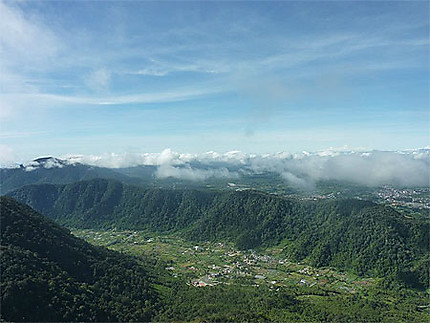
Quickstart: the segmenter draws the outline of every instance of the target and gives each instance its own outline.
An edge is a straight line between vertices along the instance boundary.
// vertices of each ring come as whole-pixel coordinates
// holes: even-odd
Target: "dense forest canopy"
[[[154,314],[158,300],[157,292],[151,287],[149,274],[145,268],[133,259],[105,249],[95,247],[71,235],[68,230],[43,217],[27,206],[6,197],[1,197],[0,223],[1,227],[1,318],[8,321],[149,321]]]
[[[262,248],[282,244],[286,256],[299,261],[304,260],[315,266],[333,266],[362,274],[391,277],[417,288],[428,286],[429,217],[406,217],[390,207],[360,200],[304,201],[284,198],[254,191],[231,192],[220,192],[212,191],[147,189],[128,185],[112,180],[95,179],[66,185],[29,185],[12,192],[10,196],[30,205],[40,212],[69,227],[80,228],[110,228],[140,230],[148,230],[154,232],[175,232],[189,239],[196,240],[232,241],[240,249]]]
[[[69,231],[39,214],[29,207],[8,197],[1,197],[1,308],[1,319],[9,321],[173,321],[230,322],[234,321],[249,322],[265,321],[304,322],[339,322],[352,321],[423,322],[429,317],[421,310],[426,308],[421,297],[422,292],[397,285],[389,294],[383,286],[367,288],[361,293],[339,292],[328,287],[312,286],[300,286],[275,288],[253,285],[252,280],[240,278],[232,283],[203,289],[190,286],[181,278],[173,278],[166,270],[167,264],[159,259],[143,257],[135,258],[91,245],[71,235]],[[372,204],[360,202],[351,208],[351,203],[337,204],[333,211],[339,217],[349,217],[360,210],[377,207]],[[405,247],[418,248],[413,252],[419,252],[419,242],[409,242],[407,232],[402,232],[402,224],[390,225],[390,233],[397,232],[405,241]],[[204,204],[210,210],[212,203],[226,202],[223,207],[231,206],[236,199],[230,200],[223,195],[212,197],[207,195]],[[252,192],[240,195],[241,204],[250,199],[242,211],[246,213],[256,205],[251,202],[260,194]],[[235,222],[215,230],[214,239],[219,239],[218,233],[223,232],[223,237],[231,237]],[[169,202],[176,201],[179,196],[193,204],[191,196],[200,192],[177,192]],[[197,232],[178,229],[177,233],[194,236],[198,240],[209,233],[202,232],[202,237]],[[157,191],[158,200],[152,207],[164,200],[164,195],[172,192]],[[259,241],[261,248],[277,240],[272,238]],[[278,211],[282,210],[282,199],[278,200]],[[308,210],[319,210],[314,202]],[[268,202],[274,203],[271,196],[264,195]],[[383,259],[390,261],[397,258],[383,258],[390,255],[382,254]],[[390,223],[392,213],[383,221]],[[195,222],[206,216],[205,211]],[[341,256],[343,249],[336,249]],[[331,217],[320,215],[327,220]],[[287,201],[292,208],[294,203]],[[295,207],[295,212],[302,209]],[[421,260],[425,267],[425,259]],[[377,246],[378,242],[371,244]]]

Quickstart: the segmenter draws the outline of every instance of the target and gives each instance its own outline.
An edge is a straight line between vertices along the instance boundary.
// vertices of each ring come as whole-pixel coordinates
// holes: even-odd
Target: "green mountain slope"
[[[150,278],[147,271],[133,259],[105,249],[95,247],[73,236],[65,229],[40,215],[29,207],[6,197],[0,197],[1,210],[0,214],[1,234],[1,319],[9,321],[149,321],[153,315],[158,298],[157,294],[150,285]]]
[[[34,166],[25,168],[25,167],[8,169],[9,168],[0,168],[0,190],[2,194],[26,185],[47,183],[54,184],[65,184],[83,180],[88,180],[96,178],[101,178],[112,179],[129,183],[134,183],[139,180],[117,172],[111,169],[91,166],[80,164],[68,164],[60,160],[53,158],[45,158],[42,162],[33,161]],[[46,163],[46,159],[51,161],[62,167],[54,167],[46,168],[44,163]]]
[[[65,185],[44,185],[23,187],[11,193],[13,197],[32,206],[37,210],[63,224],[78,228],[103,228],[140,229],[161,232],[177,232],[193,240],[226,240],[235,242],[238,247],[244,249],[282,245],[287,256],[299,261],[304,260],[315,266],[334,266],[361,274],[368,274],[399,279],[410,286],[421,288],[428,286],[429,248],[429,219],[405,217],[389,207],[375,204],[371,202],[356,200],[307,202],[282,198],[253,191],[235,192],[213,192],[206,191],[145,189],[127,185],[114,181],[99,179]]]

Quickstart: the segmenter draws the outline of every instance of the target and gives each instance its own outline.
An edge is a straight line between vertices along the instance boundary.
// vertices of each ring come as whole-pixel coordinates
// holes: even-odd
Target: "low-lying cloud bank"
[[[312,189],[319,180],[336,180],[349,182],[367,186],[375,186],[389,184],[399,186],[430,186],[430,148],[421,149],[402,151],[378,151],[362,152],[329,150],[312,153],[304,152],[300,154],[281,153],[261,155],[249,154],[238,151],[223,153],[209,152],[201,154],[176,153],[168,148],[160,153],[125,154],[117,154],[70,156],[64,156],[70,162],[76,162],[104,167],[117,168],[145,165],[157,166],[156,176],[160,178],[171,177],[181,179],[198,181],[213,178],[237,178],[241,176],[270,172],[278,174],[290,185],[304,189]]]
[[[235,179],[249,175],[267,173],[275,173],[292,186],[303,189],[313,189],[318,181],[327,180],[338,180],[368,186],[390,185],[410,187],[430,185],[430,147],[420,149],[401,151],[376,151],[362,152],[329,150],[312,153],[304,152],[299,154],[279,153],[262,155],[248,154],[238,151],[223,153],[210,152],[199,154],[178,153],[168,149],[158,153],[146,153],[136,154],[132,153],[116,154],[65,156],[61,157],[69,164],[79,163],[102,167],[115,168],[133,167],[145,165],[158,166],[154,174],[159,178],[173,178],[196,181],[202,181],[214,178]]]
[[[175,167],[171,165],[160,165],[157,170],[155,174],[158,178],[169,178],[169,177],[186,180],[197,181],[201,181],[206,180],[210,178],[237,178],[240,176],[235,172],[230,172],[226,167],[211,169],[204,169],[192,168],[191,166],[187,165],[183,167]]]

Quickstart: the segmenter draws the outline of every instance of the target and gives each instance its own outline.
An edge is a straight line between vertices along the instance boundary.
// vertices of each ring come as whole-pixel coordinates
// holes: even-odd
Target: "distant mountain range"
[[[141,185],[146,187],[232,189],[236,190],[253,189],[283,194],[310,192],[318,193],[330,186],[332,192],[361,188],[367,189],[384,185],[392,185],[396,187],[430,187],[430,149],[421,149],[401,152],[384,152],[380,151],[364,152],[332,151],[315,153],[255,155],[232,152],[224,154],[209,153],[197,155],[181,154],[166,150],[159,154],[115,155],[89,158],[84,156],[69,157],[62,159],[51,157],[42,157],[16,167],[0,169],[1,194],[25,185],[41,183],[64,184],[96,178],[115,179],[124,183]]]
[[[62,224],[78,228],[111,228],[141,230],[149,230],[155,232],[176,232],[192,240],[232,241],[240,248],[244,249],[274,246],[282,246],[287,257],[301,261],[305,260],[316,266],[333,266],[354,271],[359,274],[368,274],[399,279],[406,284],[420,288],[428,285],[430,219],[422,216],[405,216],[386,206],[358,200],[346,200],[307,202],[251,191],[226,191],[149,189],[125,184],[112,180],[96,179],[64,185],[45,184],[25,186],[9,193],[11,197],[30,205],[40,212]]]
[[[218,189],[223,188],[244,189],[264,185],[268,187],[283,186],[285,191],[292,191],[278,175],[267,172],[263,174],[253,174],[243,173],[240,178],[218,177],[218,167],[205,165],[196,162],[192,163],[192,170],[185,165],[178,165],[174,168],[170,166],[163,168],[166,174],[160,175],[158,166],[146,165],[122,168],[107,168],[88,165],[66,159],[60,159],[52,157],[43,157],[13,168],[0,168],[0,191],[2,195],[10,191],[29,184],[65,184],[97,178],[117,180],[127,184],[133,184],[146,187],[183,188],[213,188]],[[237,167],[232,167],[232,172],[237,171]],[[214,170],[216,177],[211,175]]]
[[[132,180],[127,176],[106,168],[102,168],[80,164],[71,164],[65,160],[49,157],[36,159],[27,164],[14,168],[4,168],[0,169],[1,188],[1,193],[4,194],[9,191],[25,185],[41,183],[64,184],[87,179],[100,178],[108,178],[128,182]]]

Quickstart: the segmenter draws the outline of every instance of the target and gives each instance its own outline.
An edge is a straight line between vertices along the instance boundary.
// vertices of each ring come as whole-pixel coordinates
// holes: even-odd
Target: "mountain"
[[[96,248],[73,236],[65,229],[38,214],[31,208],[7,197],[0,197],[0,222],[1,226],[0,269],[1,310],[0,321],[80,321],[199,322],[338,322],[364,321],[393,322],[426,322],[429,316],[423,311],[425,301],[421,297],[424,293],[405,290],[400,293],[386,291],[377,286],[352,293],[338,291],[332,286],[281,286],[251,285],[241,278],[230,283],[204,288],[197,288],[185,283],[184,277],[168,279],[164,270],[166,264],[158,259],[147,271],[145,257],[133,258],[101,248]]]
[[[158,301],[158,296],[151,284],[149,272],[135,260],[112,251],[95,247],[71,235],[69,231],[37,213],[29,207],[7,197],[0,197],[1,253],[1,320],[12,321],[149,321],[155,311],[155,305]]]
[[[110,169],[91,166],[78,163],[72,163],[68,161],[52,157],[41,157],[15,168],[0,168],[0,175],[1,193],[4,194],[10,191],[25,185],[45,183],[56,184],[63,184],[72,183],[78,181],[96,178],[102,178],[113,179],[125,182],[132,183],[136,182],[136,180]]]
[[[205,189],[209,187],[219,189],[232,189],[229,185],[233,178],[227,177],[208,177],[204,174],[216,173],[223,164],[212,166],[194,162],[190,164],[194,167],[192,171],[185,165],[167,166],[168,171],[159,171],[159,166],[151,165],[143,165],[121,168],[109,168],[93,166],[77,162],[74,158],[62,159],[51,157],[41,157],[13,168],[0,168],[0,193],[3,194],[26,185],[37,184],[66,184],[84,180],[97,179],[113,179],[124,183],[149,187]],[[253,174],[241,173],[240,178],[234,178],[238,185],[233,188],[285,186],[280,177],[270,173],[260,174]],[[238,171],[237,167],[228,167],[233,174]],[[285,192],[291,189],[284,187]],[[166,170],[166,168],[161,167],[162,170]]]
[[[301,201],[253,191],[210,191],[147,189],[128,185],[115,181],[97,179],[65,185],[34,185],[23,187],[9,194],[13,197],[30,205],[44,214],[69,227],[88,228],[112,228],[142,230],[150,230],[156,232],[176,232],[192,240],[232,241],[241,249],[281,246],[288,257],[300,261],[306,261],[316,266],[332,266],[353,271],[359,274],[367,274],[396,279],[416,288],[428,287],[429,249],[429,218],[404,216],[390,207],[359,200],[311,201]]]

